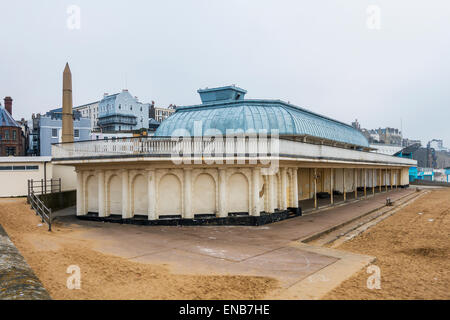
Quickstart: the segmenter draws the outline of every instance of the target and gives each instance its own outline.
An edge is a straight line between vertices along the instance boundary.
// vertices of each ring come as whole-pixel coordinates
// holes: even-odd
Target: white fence
[[[218,157],[226,155],[239,156],[249,155],[250,156],[265,156],[269,154],[278,154],[278,138],[264,137],[248,137],[206,138],[195,138],[191,137],[175,138],[124,138],[113,140],[98,140],[69,143],[56,144],[52,145],[52,155],[53,159],[79,158],[109,156],[132,155],[141,155],[202,156],[211,156]]]
[[[404,166],[415,166],[417,161],[377,153],[306,143],[275,137],[242,136],[238,137],[211,138],[207,137],[161,138],[156,137],[142,138],[124,138],[113,140],[98,140],[56,144],[52,146],[53,161],[60,161],[80,159],[94,159],[103,157],[138,156],[142,157],[149,156],[192,157],[209,157],[218,158],[223,157],[268,158],[289,157],[312,159],[324,161],[349,161],[379,163]]]

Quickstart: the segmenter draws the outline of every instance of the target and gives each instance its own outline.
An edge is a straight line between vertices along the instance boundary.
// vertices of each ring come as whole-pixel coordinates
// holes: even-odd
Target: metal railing
[[[52,193],[57,192],[61,192],[61,178],[57,179],[46,179],[34,180],[32,179],[28,180],[28,195],[32,192],[39,195],[42,194]]]
[[[32,190],[29,194],[27,198],[33,210],[35,210],[36,214],[40,216],[42,220],[42,224],[44,222],[48,224],[48,231],[51,231],[52,219],[52,210],[46,207],[42,201],[38,198]]]
[[[109,116],[103,117],[98,119],[98,125],[103,126],[101,125],[116,124],[135,125],[137,124],[137,120],[135,116],[119,116],[111,115],[113,116]]]

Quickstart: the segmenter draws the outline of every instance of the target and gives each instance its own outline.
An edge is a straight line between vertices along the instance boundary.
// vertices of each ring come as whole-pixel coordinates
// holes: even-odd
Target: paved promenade
[[[236,226],[203,226],[181,227],[124,225],[117,224],[81,221],[73,217],[60,217],[60,221],[71,227],[75,232],[69,237],[79,240],[93,240],[94,250],[123,257],[132,261],[147,263],[168,264],[173,272],[184,274],[230,274],[270,276],[278,279],[282,287],[287,289],[324,268],[337,262],[343,257],[331,250],[315,250],[310,246],[300,244],[301,240],[349,221],[384,206],[387,197],[394,201],[414,192],[412,189],[401,190],[378,194],[365,200],[355,202],[272,224],[258,227]],[[367,261],[366,257],[360,261]]]

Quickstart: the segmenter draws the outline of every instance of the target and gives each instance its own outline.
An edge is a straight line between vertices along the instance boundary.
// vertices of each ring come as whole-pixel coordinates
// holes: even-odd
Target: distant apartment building
[[[421,140],[417,140],[405,138],[402,141],[402,146],[405,147],[406,147],[418,144],[420,146],[422,145]]]
[[[388,145],[398,146],[402,146],[403,140],[402,134],[400,130],[395,128],[391,128],[387,127],[387,128],[372,129],[370,130],[362,129],[363,134],[368,138],[370,143],[376,143]]]
[[[51,156],[51,144],[61,142],[62,128],[62,109],[60,108],[49,111],[45,115],[37,114],[38,115],[32,114],[32,122],[33,126],[32,131],[32,137],[30,145],[33,151],[32,154],[38,156]],[[73,121],[74,129],[74,141],[90,140],[91,126],[91,119],[82,117],[80,111],[73,111],[74,123]]]
[[[376,130],[380,137],[380,142],[391,145],[396,145],[401,146],[402,144],[402,139],[403,139],[401,131],[399,130],[400,129],[387,127],[388,128],[380,128]]]
[[[98,125],[102,132],[119,132],[139,130],[147,128],[148,124],[149,104],[145,104],[138,101],[137,97],[133,97],[126,89],[120,93],[109,95],[105,95],[99,103],[98,110]]]
[[[171,104],[168,108],[157,107],[156,108],[154,100],[152,102],[149,109],[149,118],[154,119],[158,122],[160,123],[172,115],[176,110],[176,106]]]
[[[27,149],[26,138],[21,126],[18,122],[13,119],[12,114],[12,101],[13,101],[11,97],[4,97],[4,107],[0,105],[0,156],[22,156],[26,155]]]
[[[402,146],[403,140],[402,133],[399,129],[395,128],[385,127],[387,128],[372,129],[368,129],[362,128],[357,119],[355,122],[352,122],[352,126],[362,132],[369,141],[369,143],[374,144],[382,144],[387,145]]]
[[[91,127],[93,131],[97,131],[99,130],[98,121],[99,109],[99,105],[100,101],[95,101],[97,102],[94,102],[75,107],[72,109],[75,111],[79,111],[82,117],[85,118],[90,118],[91,122]]]

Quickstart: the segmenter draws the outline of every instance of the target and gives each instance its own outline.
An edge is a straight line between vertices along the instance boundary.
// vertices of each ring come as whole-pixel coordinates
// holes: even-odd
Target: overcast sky
[[[284,100],[348,123],[357,118],[365,128],[403,127],[404,136],[425,142],[433,138],[443,138],[445,146],[450,147],[450,3],[446,0],[372,0],[288,1],[246,0],[112,1],[94,0],[86,1],[39,0],[35,1],[0,1],[0,97],[12,95],[14,118],[31,118],[31,113],[43,112],[62,104],[62,73],[67,60],[73,73],[74,106],[100,100],[104,92],[115,93],[126,87],[144,103],[155,99],[157,106],[198,104],[200,100],[196,90],[200,88],[235,84],[249,91],[246,98],[267,98]],[[80,7],[80,29],[76,28],[72,14],[66,13],[70,4]],[[369,5],[376,5],[381,11],[378,25],[374,11],[367,11]]]

